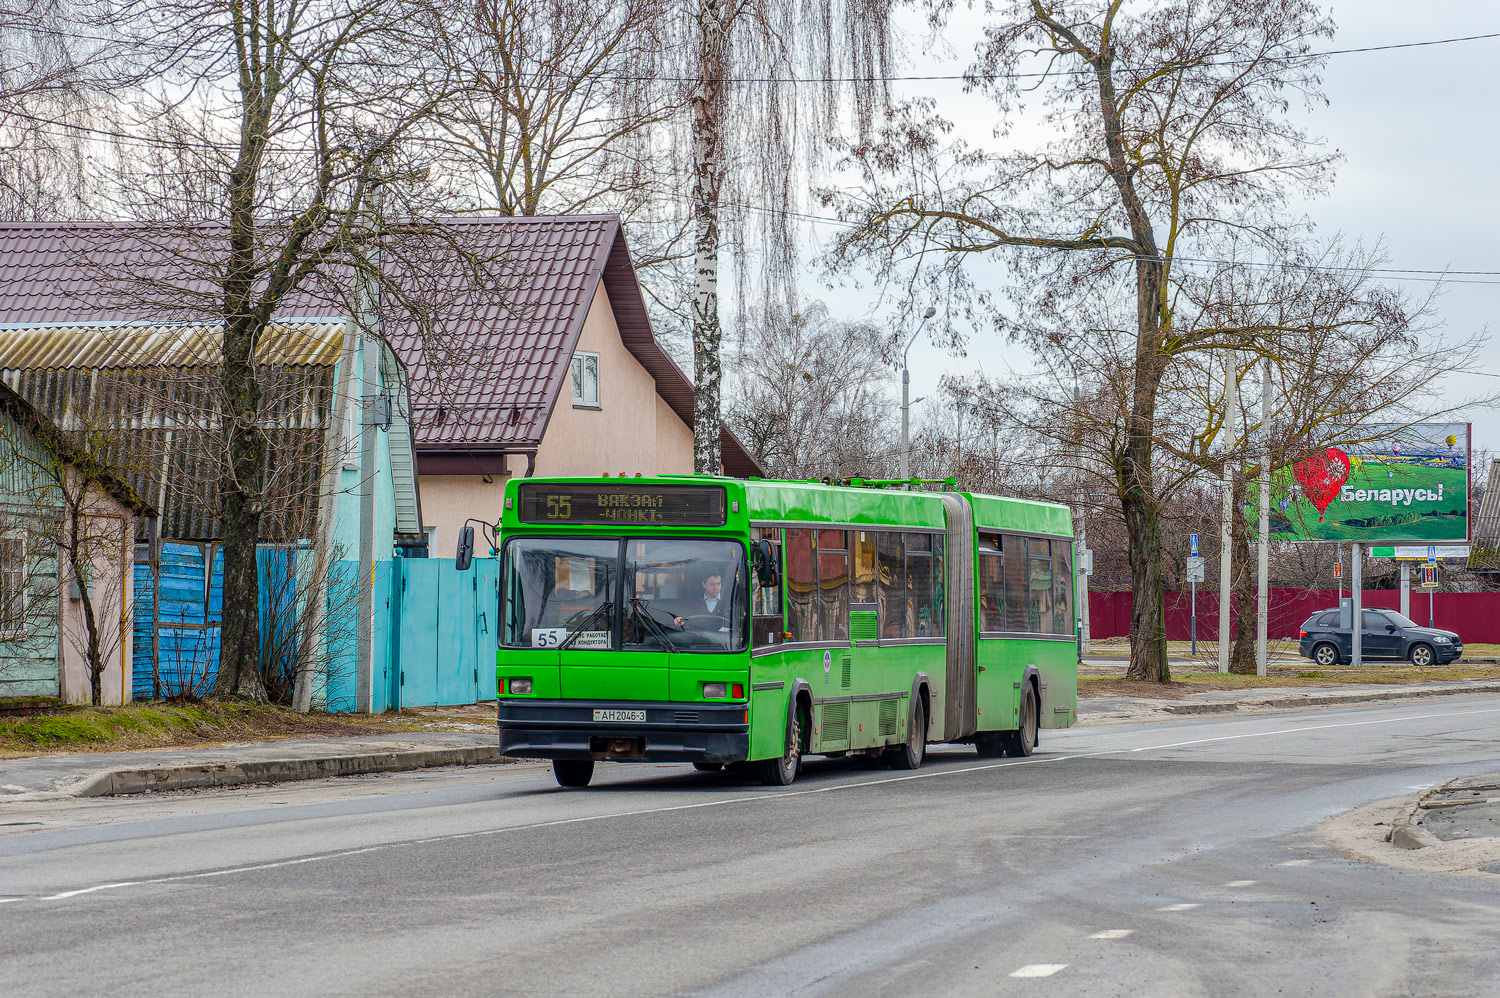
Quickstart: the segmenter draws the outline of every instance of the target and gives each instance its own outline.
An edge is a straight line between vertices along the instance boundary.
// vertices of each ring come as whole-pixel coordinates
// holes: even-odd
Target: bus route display
[[[522,484],[520,488],[520,518],[522,522],[542,524],[588,524],[592,525],[641,524],[690,526],[723,526],[726,521],[726,491],[720,486]]]

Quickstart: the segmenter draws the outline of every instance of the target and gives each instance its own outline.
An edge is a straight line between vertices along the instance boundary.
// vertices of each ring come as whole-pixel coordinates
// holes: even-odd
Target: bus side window
[[[1052,633],[1053,619],[1053,578],[1050,542],[1044,539],[1030,538],[1026,540],[1028,561],[1028,583],[1030,592],[1028,630],[1037,633]]]
[[[989,632],[997,632],[1005,630],[1005,588],[1000,538],[995,535],[981,535],[979,539],[978,579],[979,599],[979,630]]]
[[[933,558],[932,617],[933,635],[942,636],[946,635],[945,614],[946,571],[945,566],[945,537],[936,534],[933,538]]]
[[[1070,544],[1063,541],[1053,541],[1055,595],[1054,600],[1054,625],[1051,631],[1056,634],[1075,634],[1076,623],[1073,610],[1077,581],[1072,569],[1072,553]]]
[[[817,573],[814,555],[812,530],[804,528],[787,528],[785,532],[786,576],[785,581],[788,641],[818,641],[817,632],[816,601]]]
[[[902,539],[903,534],[893,531],[881,531],[877,536],[878,571],[879,633],[881,638],[897,638],[906,636],[905,625],[906,586]]]
[[[1005,588],[1005,631],[1029,632],[1028,612],[1030,604],[1028,569],[1026,555],[1025,538],[1007,534],[1002,536],[1002,545]]]
[[[820,641],[848,641],[850,579],[849,574],[848,530],[817,530],[818,595],[817,610],[819,620],[817,630]]]
[[[850,602],[854,604],[875,604],[877,571],[876,562],[876,532],[867,530],[851,531],[851,565],[852,581]]]
[[[779,570],[781,560],[780,531],[774,528],[753,528],[751,533],[752,545],[756,546],[762,538],[771,542],[773,560],[778,567],[778,577],[776,585],[768,587],[760,586],[752,571],[752,642],[754,647],[764,647],[778,643],[783,630],[782,607],[782,581]]]
[[[925,637],[933,635],[932,604],[933,589],[931,544],[933,535],[922,533],[908,533],[904,535],[906,570],[906,637]]]

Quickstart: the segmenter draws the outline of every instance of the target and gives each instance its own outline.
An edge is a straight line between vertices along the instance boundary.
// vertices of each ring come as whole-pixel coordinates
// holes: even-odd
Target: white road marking
[[[1165,912],[1179,912],[1193,909],[1201,905],[1198,903],[1178,903],[1160,907],[1155,910]]]
[[[1100,940],[1112,940],[1125,938],[1132,934],[1134,930],[1128,929],[1110,929],[1100,931],[1090,935],[1086,938]]]
[[[1067,964],[1031,964],[1020,968],[1008,975],[1013,978],[1042,978],[1051,976],[1066,968]]]
[[[1225,887],[1244,887],[1253,885],[1257,882],[1254,880],[1238,880],[1234,881],[1231,881],[1224,884]]]
[[[1278,865],[1286,867],[1299,867],[1312,865],[1313,861],[1308,859],[1296,859],[1283,862]]]
[[[391,842],[252,865],[107,883],[20,900],[56,901],[112,889],[190,881],[337,859],[407,846],[451,842],[515,832],[748,803],[785,800],[905,782],[968,774],[1018,766],[1050,764],[1195,745],[1334,728],[1395,723],[1405,721],[1500,713],[1500,707],[1475,710],[1409,715],[1391,718],[1323,724],[1220,736],[1149,746],[1041,757],[1035,756],[1001,762],[930,771],[799,790],[785,790],[691,803],[604,813]],[[1180,905],[1157,910],[1184,910]]]

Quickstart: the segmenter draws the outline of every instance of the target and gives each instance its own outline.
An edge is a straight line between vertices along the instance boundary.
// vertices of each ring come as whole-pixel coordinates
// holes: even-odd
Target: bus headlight
[[[703,684],[703,696],[707,699],[724,699],[727,695],[726,684],[722,682],[709,682]]]
[[[532,691],[532,680],[528,678],[508,680],[507,687],[507,692],[514,695],[529,695]]]

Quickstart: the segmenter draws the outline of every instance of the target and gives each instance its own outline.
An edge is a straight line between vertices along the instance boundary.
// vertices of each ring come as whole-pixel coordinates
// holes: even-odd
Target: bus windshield
[[[502,642],[512,647],[648,650],[675,652],[743,651],[747,646],[747,567],[743,544],[724,540],[669,538],[633,538],[627,539],[569,538],[515,538],[505,545],[502,570],[506,595]],[[623,570],[623,586],[615,585]]]
[[[558,538],[519,538],[506,543],[503,571],[506,609],[502,638],[506,645],[545,648],[569,647],[588,648],[612,648],[620,542],[610,539]]]

